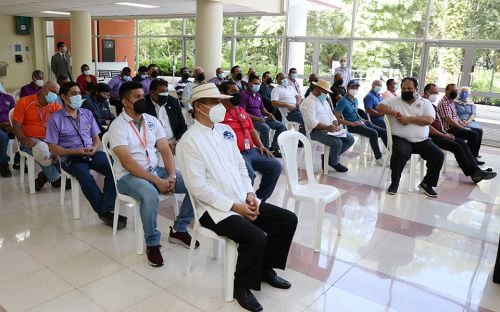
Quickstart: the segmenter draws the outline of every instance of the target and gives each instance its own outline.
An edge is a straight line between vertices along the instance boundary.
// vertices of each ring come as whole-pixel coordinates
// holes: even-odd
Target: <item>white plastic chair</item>
[[[120,210],[120,202],[122,201],[132,206],[134,210],[134,221],[136,240],[136,254],[143,254],[144,250],[144,233],[140,215],[140,210],[139,203],[135,199],[130,196],[123,194],[118,191],[117,185],[117,181],[116,176],[113,165],[113,160],[118,162],[118,159],[111,149],[109,147],[109,142],[108,133],[105,133],[102,138],[102,145],[108,161],[110,165],[116,190],[117,195],[115,203],[114,213],[113,230],[113,236],[115,236],[117,232],[118,218]],[[174,200],[174,209],[175,215],[178,215],[178,206],[175,194],[169,196],[172,196]],[[159,200],[162,201],[168,197],[160,194],[159,196]]]
[[[323,167],[323,174],[328,174],[329,168],[329,160],[330,146],[317,141],[311,139],[310,136],[311,128],[310,130],[305,122],[305,129],[307,137],[311,142],[313,147],[313,151],[316,151],[316,148],[319,147],[323,156],[324,160]]]
[[[213,240],[213,259],[218,259],[220,243],[223,242],[224,246],[224,293],[225,301],[229,302],[233,300],[234,280],[234,273],[236,268],[237,252],[237,243],[227,237],[219,236],[213,231],[202,226],[199,221],[195,201],[191,196],[190,196],[194,212],[194,225],[185,274],[188,275],[191,270],[192,260],[196,242],[200,234]]]
[[[7,154],[9,157],[9,163],[12,165],[14,162],[16,148],[15,150],[14,145],[15,144],[17,145],[16,139],[10,139],[8,145],[7,150]]]
[[[412,154],[410,160],[410,173],[408,190],[411,192],[415,185],[416,176],[417,164],[420,164],[420,176],[423,177],[424,175],[424,160],[420,156],[416,154]],[[383,165],[383,170],[380,179],[378,183],[380,185],[385,175],[386,170],[389,166],[390,159],[392,154],[392,146],[393,144],[391,127],[387,115],[384,115],[384,121],[386,125],[387,139],[387,153]]]
[[[20,95],[21,91],[20,89],[16,90],[15,90],[13,94],[13,98],[14,98],[16,102],[20,99]]]
[[[327,204],[336,200],[337,202],[337,207],[336,211],[337,219],[338,235],[341,235],[342,216],[341,203],[341,193],[336,187],[318,183],[314,176],[311,147],[311,143],[305,136],[298,132],[294,131],[286,131],[279,136],[278,141],[283,157],[283,161],[287,179],[287,186],[282,207],[287,207],[289,198],[295,199],[295,214],[299,213],[300,202],[305,202],[312,203],[316,210],[316,229],[314,245],[315,252],[319,252],[321,247],[321,239],[325,208]],[[297,161],[297,154],[299,140],[303,143],[304,147],[306,169],[307,175],[307,184],[299,184]]]
[[[65,201],[66,182],[68,178],[71,180],[71,191],[72,199],[73,216],[75,220],[80,219],[80,186],[77,179],[73,176],[61,168],[61,182],[60,201],[60,205],[64,207]]]
[[[20,149],[21,146],[19,142],[16,137],[17,147],[18,145],[18,151],[20,155],[20,181],[22,185],[24,182],[25,165],[27,165],[28,171],[29,192],[34,195],[35,191],[35,160],[33,156],[25,152]],[[9,111],[9,120],[12,127],[13,127],[12,118],[14,108]]]

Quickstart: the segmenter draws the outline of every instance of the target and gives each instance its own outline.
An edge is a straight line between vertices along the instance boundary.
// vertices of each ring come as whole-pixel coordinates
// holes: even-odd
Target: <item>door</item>
[[[102,42],[102,61],[105,62],[115,62],[115,40],[107,39],[103,39]]]

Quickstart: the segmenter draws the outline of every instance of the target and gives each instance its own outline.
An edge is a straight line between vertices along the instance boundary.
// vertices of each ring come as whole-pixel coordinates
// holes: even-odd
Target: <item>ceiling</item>
[[[166,15],[191,15],[196,13],[196,0],[113,0],[30,0],[0,0],[0,14],[19,16],[42,17],[65,17],[60,15],[40,13],[43,11],[61,11],[65,12],[76,11],[86,11],[90,12],[92,16],[106,17],[117,16],[143,16]],[[249,7],[247,1],[224,1],[224,13],[265,13],[265,11],[254,9],[257,6]],[[159,6],[159,8],[148,9],[118,5],[113,3],[124,1]]]

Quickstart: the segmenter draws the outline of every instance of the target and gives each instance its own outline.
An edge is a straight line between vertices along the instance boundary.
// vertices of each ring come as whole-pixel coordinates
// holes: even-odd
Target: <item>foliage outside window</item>
[[[352,6],[352,1],[343,1],[338,8],[333,8],[325,10],[324,7],[314,9],[313,5],[307,13],[307,21],[306,32],[307,36],[320,36],[325,37],[329,36],[334,37],[345,37],[350,36],[351,32]]]

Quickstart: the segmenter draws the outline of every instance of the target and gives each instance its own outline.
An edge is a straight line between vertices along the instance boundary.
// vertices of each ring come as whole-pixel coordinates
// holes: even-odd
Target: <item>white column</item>
[[[92,37],[91,33],[92,27],[91,20],[91,16],[89,12],[76,11],[72,11],[70,23],[71,31],[71,59],[73,80],[75,80],[81,73],[80,69],[81,65],[86,64],[91,65],[92,57]]]
[[[305,0],[289,0],[288,21],[288,36],[306,36],[307,16],[307,8]],[[306,42],[290,42],[288,49],[288,54],[287,67],[285,68],[286,74],[290,68],[295,67],[299,75],[304,74],[305,47]]]
[[[195,65],[203,67],[207,78],[213,76],[217,67],[221,66],[222,50],[223,18],[223,4],[221,0],[197,0],[196,13],[195,55]]]

